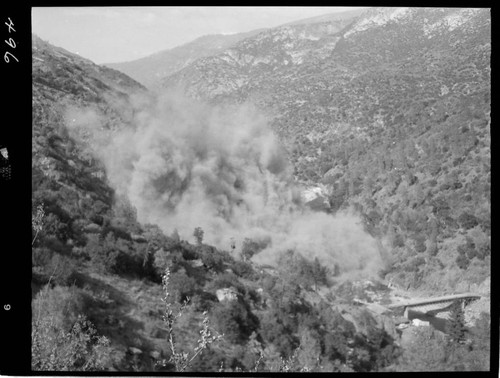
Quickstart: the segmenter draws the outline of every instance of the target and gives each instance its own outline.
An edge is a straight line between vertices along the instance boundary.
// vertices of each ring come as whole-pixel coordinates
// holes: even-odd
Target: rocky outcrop
[[[237,290],[231,287],[232,288],[227,288],[219,289],[216,291],[216,295],[219,301],[219,302],[228,301],[232,301],[237,300],[238,296]]]

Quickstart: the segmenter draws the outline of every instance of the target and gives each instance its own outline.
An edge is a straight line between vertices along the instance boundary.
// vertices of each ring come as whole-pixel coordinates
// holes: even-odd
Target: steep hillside
[[[162,51],[146,57],[129,62],[113,63],[104,64],[106,66],[121,71],[151,89],[157,88],[159,81],[164,78],[182,69],[196,60],[203,57],[214,55],[234,45],[243,39],[251,37],[264,30],[260,29],[251,32],[228,35],[217,34],[204,36],[185,44],[168,50]]]
[[[331,212],[347,206],[355,207],[364,216],[366,229],[381,240],[381,245],[389,254],[386,274],[402,286],[455,291],[487,278],[490,270],[490,91],[491,18],[489,9],[373,8],[352,21],[337,21],[290,25],[272,29],[245,40],[220,54],[199,60],[163,81],[164,88],[183,88],[188,95],[214,103],[252,101],[273,119],[273,127],[287,148],[298,179],[313,185],[325,184]]]
[[[204,243],[204,231],[200,228],[194,229],[195,245],[181,239],[176,230],[168,237],[156,226],[138,223],[136,210],[113,183],[113,167],[104,163],[103,151],[109,152],[117,166],[138,166],[142,162],[133,156],[121,161],[124,151],[116,150],[113,141],[133,132],[151,134],[151,130],[141,129],[141,121],[154,124],[153,109],[148,116],[147,109],[154,101],[141,85],[117,71],[95,65],[90,61],[53,46],[33,36],[33,140],[32,341],[32,369],[48,371],[74,370],[137,371],[174,371],[174,364],[166,362],[172,355],[164,318],[165,312],[161,282],[166,266],[170,267],[169,302],[176,310],[188,297],[191,303],[176,324],[176,347],[178,352],[190,352],[198,345],[199,329],[210,320],[211,332],[224,333],[223,342],[205,351],[189,365],[192,371],[233,371],[257,369],[264,371],[284,369],[282,357],[296,356],[287,362],[288,370],[366,371],[382,369],[396,361],[399,351],[394,330],[385,331],[380,315],[358,309],[348,316],[349,320],[314,293],[320,287],[326,289],[332,283],[326,269],[317,259],[313,262],[290,250],[271,274],[247,260],[264,246],[249,239],[227,251]],[[160,134],[152,136],[164,152],[175,151],[175,147]],[[163,187],[162,195],[174,191],[160,178],[150,185]],[[270,169],[263,161],[253,172],[261,177]],[[240,180],[238,187],[242,190],[253,183]],[[225,171],[219,171],[218,186],[222,187]],[[172,104],[164,104],[167,112],[176,111]],[[242,197],[237,204],[248,202],[256,199]],[[146,145],[136,154],[148,153]],[[218,162],[220,170],[230,163]],[[349,306],[350,299],[337,300]],[[169,174],[171,187],[176,183]],[[254,169],[244,159],[247,169]],[[207,185],[206,169],[202,172]],[[183,110],[192,113],[193,106]],[[153,164],[149,158],[146,169]],[[302,343],[304,351],[297,349]]]
[[[290,82],[287,77],[293,81],[297,79],[296,75],[299,70],[300,76],[308,74],[303,67],[328,57],[338,40],[337,34],[353,21],[352,17],[329,22],[309,23],[274,28],[242,41],[235,46],[217,55],[198,60],[189,66],[164,80],[162,85],[166,88],[177,87],[186,88],[187,92],[191,97],[220,101],[226,98],[239,101],[243,101],[258,93],[259,101],[263,104],[267,102],[268,98],[266,94],[273,95],[280,85],[284,86]]]
[[[88,60],[51,45],[33,35],[32,51],[33,83],[32,197],[34,212],[39,205],[45,210],[45,237],[39,236],[38,242],[52,247],[35,247],[33,255],[34,274],[33,278],[34,288],[39,284],[46,282],[50,273],[51,258],[56,267],[59,259],[67,259],[71,249],[85,244],[85,234],[88,227],[100,230],[105,224],[104,219],[106,214],[110,215],[117,198],[107,182],[104,168],[94,153],[97,141],[94,137],[97,132],[110,135],[115,131],[130,125],[130,117],[133,112],[132,99],[136,94],[146,95],[144,87],[120,72],[96,65]]]
[[[313,24],[315,23],[326,22],[344,20],[351,20],[361,15],[365,12],[367,8],[361,8],[357,9],[348,11],[338,12],[316,16],[310,18],[297,20],[279,26],[293,25],[304,24]]]
[[[210,335],[225,334],[192,360],[187,371],[221,372],[256,371],[346,371],[489,370],[489,318],[480,311],[488,311],[490,263],[490,18],[488,10],[371,9],[356,18],[312,21],[266,30],[214,55],[196,60],[162,81],[167,93],[151,94],[140,83],[113,69],[104,67],[33,37],[33,111],[32,370],[175,371],[183,353],[196,354]],[[482,301],[465,315],[459,311],[446,323],[461,335],[459,340],[427,327],[408,326],[411,332],[401,332],[399,317],[384,307],[398,298],[423,297],[465,290],[481,293]],[[297,192],[296,181],[312,186],[304,196],[325,195],[310,207],[327,209],[329,214],[306,207]],[[181,308],[184,313],[174,321],[176,339],[169,343],[169,320]],[[206,103],[167,92],[177,87]]]

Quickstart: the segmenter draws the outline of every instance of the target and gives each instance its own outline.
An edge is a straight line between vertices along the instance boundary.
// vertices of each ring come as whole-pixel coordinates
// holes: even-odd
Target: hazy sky
[[[52,44],[66,49],[100,64],[127,61],[136,59],[189,42],[203,35],[220,33],[229,34],[276,26],[292,21],[324,14],[355,9],[351,7],[217,7],[49,7],[32,9],[32,29],[35,34]]]

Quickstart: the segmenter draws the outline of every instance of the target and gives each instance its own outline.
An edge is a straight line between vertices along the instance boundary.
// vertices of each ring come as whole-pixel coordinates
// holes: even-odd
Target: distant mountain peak
[[[364,31],[374,26],[382,26],[392,21],[396,21],[403,18],[412,12],[411,8],[405,7],[400,8],[372,8],[365,12],[363,16],[359,18],[349,30],[349,31],[344,34],[345,39],[349,36],[359,32]]]
[[[258,29],[249,32],[230,34],[213,34],[201,36],[190,42],[173,48],[158,52],[149,56],[132,61],[119,63],[109,63],[104,65],[116,69],[126,74],[151,89],[156,89],[160,80],[177,72],[198,59],[215,55],[234,45],[243,39],[254,36],[267,29]]]

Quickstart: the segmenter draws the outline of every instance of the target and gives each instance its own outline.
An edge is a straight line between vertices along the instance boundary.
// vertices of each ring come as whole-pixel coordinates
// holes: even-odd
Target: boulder
[[[225,288],[217,290],[216,293],[218,300],[221,302],[225,300],[231,301],[237,299],[237,293],[236,289],[232,288]]]
[[[326,189],[318,186],[319,187],[310,187],[303,191],[302,196],[304,203],[308,206],[314,210],[321,211],[325,211],[330,209],[330,204],[328,199],[328,195]]]
[[[413,326],[421,327],[422,326],[429,326],[430,324],[431,323],[427,321],[423,321],[419,319],[415,318],[414,320],[413,318],[411,322]]]
[[[128,349],[129,353],[133,354],[134,355],[139,355],[143,353],[144,352],[140,349],[135,347],[129,347]]]
[[[136,234],[131,234],[131,237],[133,241],[140,243],[147,243],[147,239],[142,235]]]
[[[161,353],[155,350],[149,353],[149,355],[152,359],[159,360],[161,357]]]

